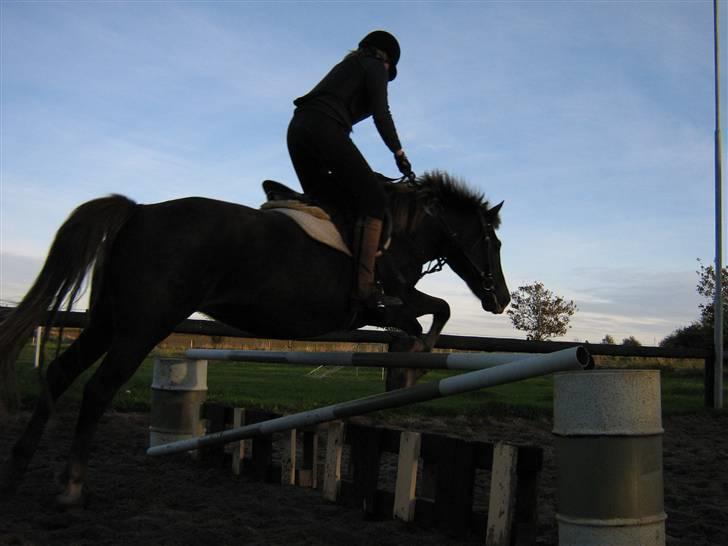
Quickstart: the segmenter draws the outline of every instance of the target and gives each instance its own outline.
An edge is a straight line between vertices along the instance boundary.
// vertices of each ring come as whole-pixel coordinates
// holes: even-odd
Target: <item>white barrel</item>
[[[554,382],[554,432],[557,472],[557,516],[560,546],[656,546],[665,544],[665,522],[662,459],[662,434],[660,380],[659,370],[593,370],[556,374]]]
[[[207,390],[207,361],[176,358],[157,358],[154,364],[151,391],[150,447],[200,436],[205,432],[200,416],[201,405],[205,402]]]

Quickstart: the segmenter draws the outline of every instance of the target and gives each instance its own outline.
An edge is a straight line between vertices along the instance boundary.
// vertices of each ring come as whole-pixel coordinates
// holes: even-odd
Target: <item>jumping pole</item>
[[[387,392],[356,400],[336,404],[217,433],[149,448],[146,454],[154,456],[184,452],[245,439],[355,416],[477,390],[487,387],[508,383],[561,371],[584,369],[590,363],[590,355],[584,347],[579,346],[547,354],[527,357],[509,363],[465,373],[433,382]],[[414,352],[406,355],[412,357]]]
[[[524,359],[523,354],[505,353],[434,353],[336,352],[299,352],[252,350],[200,349],[188,349],[184,355],[189,359],[214,360],[222,360],[243,362],[274,363],[314,366],[367,367],[466,370],[471,371],[501,365]]]

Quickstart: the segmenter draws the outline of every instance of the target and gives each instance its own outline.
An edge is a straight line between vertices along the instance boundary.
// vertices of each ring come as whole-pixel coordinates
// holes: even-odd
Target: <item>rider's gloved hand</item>
[[[396,163],[399,170],[406,178],[414,179],[414,175],[411,164],[405,154],[403,150],[401,150],[394,154]]]

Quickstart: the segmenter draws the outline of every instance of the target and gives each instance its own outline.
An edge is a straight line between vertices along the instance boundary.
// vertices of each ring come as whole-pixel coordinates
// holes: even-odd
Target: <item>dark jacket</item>
[[[307,94],[294,100],[297,110],[314,110],[325,114],[335,120],[350,132],[354,124],[373,115],[375,125],[381,137],[387,146],[393,153],[399,150],[401,146],[389,108],[387,95],[388,73],[382,61],[366,54],[355,53],[348,56],[338,64]]]

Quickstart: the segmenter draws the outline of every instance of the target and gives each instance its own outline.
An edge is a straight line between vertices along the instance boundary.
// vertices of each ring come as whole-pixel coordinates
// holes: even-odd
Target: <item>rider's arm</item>
[[[399,140],[389,107],[387,90],[388,80],[388,73],[383,63],[373,58],[366,68],[366,81],[367,93],[369,97],[372,110],[372,114],[375,125],[382,139],[391,152],[399,155],[403,153],[401,144]]]

